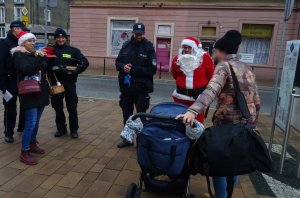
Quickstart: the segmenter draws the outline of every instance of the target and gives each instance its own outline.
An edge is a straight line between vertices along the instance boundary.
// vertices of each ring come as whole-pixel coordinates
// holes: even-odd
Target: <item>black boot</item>
[[[117,145],[118,148],[122,148],[126,147],[133,146],[133,143],[131,143],[125,140],[126,139],[121,139],[123,140],[119,143]]]
[[[78,132],[77,131],[73,131],[71,132],[71,136],[73,139],[77,139],[79,136],[78,137]]]
[[[13,143],[14,142],[14,138],[9,136],[5,136],[5,142],[8,143]]]
[[[60,137],[66,135],[67,133],[67,129],[62,129],[64,130],[58,130],[55,134],[54,136],[56,137]]]

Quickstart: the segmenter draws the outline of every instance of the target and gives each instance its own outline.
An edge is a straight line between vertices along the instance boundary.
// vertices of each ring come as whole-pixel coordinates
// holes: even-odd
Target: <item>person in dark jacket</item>
[[[125,42],[116,60],[116,68],[119,73],[118,77],[120,90],[121,94],[119,103],[123,113],[123,121],[124,125],[130,116],[133,114],[134,106],[136,107],[137,112],[146,112],[149,107],[150,101],[149,93],[153,92],[153,77],[156,73],[157,69],[156,56],[155,50],[153,44],[144,37],[145,31],[145,26],[141,23],[136,23],[133,27],[133,36],[129,41]],[[120,148],[133,145],[125,140],[122,140],[118,145],[119,149]]]
[[[56,40],[56,44],[54,46],[54,52],[56,56],[55,62],[53,65],[52,69],[58,80],[60,82],[64,85],[65,91],[64,93],[53,95],[51,99],[51,103],[56,113],[56,120],[57,132],[55,133],[55,137],[60,137],[67,134],[66,119],[63,109],[64,109],[63,101],[65,97],[67,109],[69,113],[69,126],[72,138],[78,138],[78,130],[79,128],[77,110],[78,98],[76,90],[76,85],[78,74],[84,72],[89,65],[89,62],[79,49],[73,47],[66,44],[67,40],[67,33],[63,29],[59,28],[55,32],[54,36]]]
[[[39,53],[36,52],[34,47],[36,42],[36,37],[32,33],[20,32],[18,35],[19,40],[18,41],[19,46],[12,49],[11,52],[13,56],[15,66],[17,70],[20,81],[31,79],[39,81],[41,88],[41,92],[37,94],[31,95],[19,95],[20,103],[20,108],[24,110],[25,116],[25,126],[22,138],[22,147],[20,159],[22,162],[28,165],[33,165],[37,164],[37,159],[30,154],[30,152],[40,154],[44,154],[45,150],[41,148],[37,145],[37,135],[39,126],[39,122],[43,111],[45,106],[49,104],[49,93],[48,95],[49,88],[46,80],[47,62],[45,57],[46,53],[43,51]]]
[[[17,99],[18,93],[17,80],[17,76],[16,71],[13,64],[12,55],[10,54],[10,50],[18,45],[18,41],[17,36],[19,32],[24,31],[29,31],[21,21],[13,21],[10,26],[10,30],[8,33],[6,38],[0,41],[0,89],[3,94],[11,94],[12,98],[8,101],[3,98],[4,111],[5,141],[8,143],[13,143],[14,141],[13,134],[14,136],[14,130],[16,122],[17,112]],[[17,131],[22,132],[24,128],[24,115],[23,111],[20,111],[19,116],[19,125]]]

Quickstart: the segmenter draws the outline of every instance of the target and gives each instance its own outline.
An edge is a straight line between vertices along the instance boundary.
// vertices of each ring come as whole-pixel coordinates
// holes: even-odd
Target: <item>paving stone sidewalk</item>
[[[58,198],[62,197],[111,198],[124,198],[129,183],[137,182],[140,169],[136,159],[135,147],[121,149],[117,149],[116,145],[119,140],[119,133],[122,128],[122,120],[121,111],[117,102],[101,100],[84,99],[82,97],[79,102],[79,106],[78,110],[80,123],[79,139],[74,140],[67,136],[60,138],[54,138],[54,134],[56,130],[54,122],[55,118],[53,109],[49,106],[45,110],[41,120],[38,138],[41,146],[46,149],[46,154],[41,156],[36,155],[39,161],[38,165],[34,166],[29,166],[25,165],[19,161],[21,135],[15,134],[16,143],[12,144],[8,144],[4,143],[3,132],[0,136],[0,197],[10,197],[14,198],[31,197],[39,197]],[[234,192],[234,198],[240,198],[271,197],[258,194],[249,176],[241,176],[238,184]],[[193,176],[191,179],[191,184],[190,191],[198,197],[203,197],[203,193],[207,192],[205,178],[200,176]],[[268,116],[261,116],[259,126],[267,141],[271,125],[271,118]],[[299,141],[300,139],[298,134],[292,134],[291,144],[295,149],[299,150]],[[282,137],[282,133],[276,133],[275,141],[280,142]],[[158,195],[150,194],[143,194],[143,197],[159,197]],[[3,107],[1,104],[0,109],[0,117],[2,122],[3,114]],[[0,132],[4,130],[1,123]]]

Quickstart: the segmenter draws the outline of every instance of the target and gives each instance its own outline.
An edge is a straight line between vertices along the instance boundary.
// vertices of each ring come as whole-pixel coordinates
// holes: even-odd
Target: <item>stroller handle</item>
[[[176,119],[176,116],[164,115],[159,115],[148,113],[138,113],[136,114],[132,117],[132,120],[134,120],[138,118],[149,118],[163,120],[172,120],[181,121],[182,123],[183,119],[181,118]],[[197,127],[195,123],[195,120],[192,126],[193,128]]]

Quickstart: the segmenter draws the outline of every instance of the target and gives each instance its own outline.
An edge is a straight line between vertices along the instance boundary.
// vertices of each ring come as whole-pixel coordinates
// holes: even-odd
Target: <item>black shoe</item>
[[[23,133],[24,129],[25,128],[18,128],[17,131],[19,133]]]
[[[123,139],[120,143],[117,144],[118,149],[119,148],[122,148],[131,146],[135,145],[133,143],[129,143],[129,142]]]
[[[58,130],[55,134],[54,136],[56,137],[60,137],[66,135],[67,134],[67,130]]]
[[[13,143],[14,142],[14,138],[12,137],[5,136],[5,142],[8,143]]]
[[[77,139],[79,137],[77,132],[71,132],[71,136],[73,139]]]

